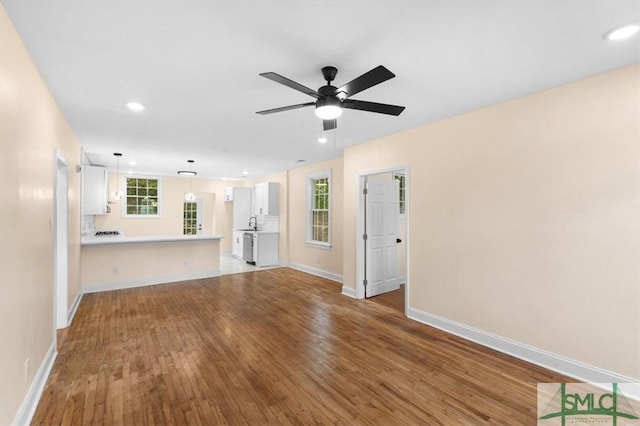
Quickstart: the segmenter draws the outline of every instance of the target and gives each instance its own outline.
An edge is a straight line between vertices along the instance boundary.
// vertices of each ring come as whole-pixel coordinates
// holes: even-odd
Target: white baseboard
[[[576,379],[584,382],[597,383],[637,383],[639,380],[624,376],[556,354],[471,327],[465,324],[460,323],[410,307],[406,313],[409,318],[444,331],[523,360]],[[625,394],[637,400],[640,395]]]
[[[110,283],[83,284],[83,293],[91,293],[116,290],[148,286],[183,281],[216,277],[220,276],[221,274],[219,270],[215,271],[212,271],[188,274],[175,275],[141,280],[133,280]]]
[[[75,315],[84,293],[83,294],[82,288],[78,293],[68,313],[68,325],[71,325],[74,317]]]
[[[289,262],[287,266],[293,269],[297,270],[334,281],[341,283],[343,282],[343,276],[308,266],[292,262]]]
[[[355,289],[343,285],[341,294],[352,298],[357,299],[357,294]]]
[[[17,412],[11,424],[15,426],[21,426],[30,424],[47,381],[57,355],[55,337],[36,373],[24,399]]]

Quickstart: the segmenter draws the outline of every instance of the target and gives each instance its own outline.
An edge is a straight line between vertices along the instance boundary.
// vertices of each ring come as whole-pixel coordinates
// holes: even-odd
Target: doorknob
[[[397,242],[398,244],[402,242],[403,241],[399,238],[397,238],[396,240],[396,244]]]

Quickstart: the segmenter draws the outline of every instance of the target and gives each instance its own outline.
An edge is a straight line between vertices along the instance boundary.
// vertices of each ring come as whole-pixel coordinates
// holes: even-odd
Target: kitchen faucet
[[[255,216],[251,216],[249,220],[249,225],[247,225],[251,228],[252,219],[254,220],[254,224],[253,228],[257,231],[257,217]]]

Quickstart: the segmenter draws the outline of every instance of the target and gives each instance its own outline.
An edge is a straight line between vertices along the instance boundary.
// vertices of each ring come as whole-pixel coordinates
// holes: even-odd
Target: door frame
[[[54,333],[55,336],[55,330],[64,328],[68,326],[69,259],[69,208],[68,201],[69,179],[69,171],[67,162],[60,152],[56,152],[55,161],[55,185],[54,220],[53,224],[54,238]],[[58,196],[60,191],[64,193],[63,197]],[[63,174],[63,179],[60,179],[59,174]]]
[[[409,308],[410,274],[410,238],[409,233],[410,209],[409,188],[410,184],[409,169],[408,165],[402,165],[382,169],[370,170],[359,173],[357,179],[357,192],[358,196],[356,206],[356,228],[355,232],[356,246],[356,299],[364,299],[365,294],[365,290],[363,282],[365,274],[365,246],[363,238],[365,223],[365,202],[364,191],[366,180],[369,176],[384,173],[402,172],[405,176],[405,212],[406,216],[405,227],[406,227],[405,234],[406,242],[405,246],[406,264],[406,275],[404,312],[406,317]]]

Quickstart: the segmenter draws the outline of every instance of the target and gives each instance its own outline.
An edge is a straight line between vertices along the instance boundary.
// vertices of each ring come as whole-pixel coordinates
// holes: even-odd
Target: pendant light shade
[[[114,199],[118,201],[122,200],[124,198],[124,194],[122,190],[120,189],[119,168],[119,160],[122,155],[121,153],[115,153],[113,154],[116,158],[117,177],[116,184],[116,190],[114,194]]]
[[[188,175],[189,177],[189,192],[185,193],[184,197],[185,201],[192,202],[196,200],[196,196],[195,195],[192,191],[192,176],[198,175],[197,174],[197,172],[192,170],[192,165],[193,167],[194,160],[186,160],[189,164],[189,170],[181,170],[176,173],[179,175]]]

